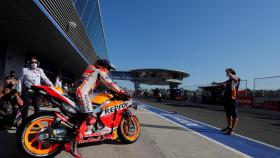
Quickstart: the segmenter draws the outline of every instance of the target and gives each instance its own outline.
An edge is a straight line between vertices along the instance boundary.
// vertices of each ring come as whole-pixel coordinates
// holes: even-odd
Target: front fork
[[[123,116],[126,121],[127,121],[128,125],[126,127],[126,131],[127,131],[129,136],[133,135],[135,131],[136,126],[133,121],[132,118],[133,116],[134,118],[135,114],[128,110],[124,113],[124,114]]]

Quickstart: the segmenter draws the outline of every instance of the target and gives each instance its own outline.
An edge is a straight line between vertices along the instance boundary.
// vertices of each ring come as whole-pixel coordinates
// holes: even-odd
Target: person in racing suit
[[[93,106],[89,97],[89,92],[98,87],[101,83],[111,90],[117,93],[124,98],[129,98],[130,96],[109,78],[108,74],[109,74],[110,70],[115,70],[115,68],[111,63],[110,61],[103,59],[101,60],[97,60],[95,64],[96,65],[89,65],[83,73],[82,78],[79,82],[79,86],[76,91],[76,96],[79,104],[81,108],[82,112],[87,113],[89,114],[87,120],[86,118],[86,122],[88,127],[86,134],[91,134],[92,130],[91,126],[92,127],[95,124],[96,120],[96,115],[94,112]],[[77,152],[75,142],[73,149],[72,154],[77,157],[79,157],[79,155]]]

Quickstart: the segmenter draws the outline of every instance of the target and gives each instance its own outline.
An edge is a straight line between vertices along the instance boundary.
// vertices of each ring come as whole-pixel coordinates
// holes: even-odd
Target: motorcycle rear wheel
[[[21,153],[22,153],[29,157],[37,157],[44,158],[53,157],[61,152],[62,148],[62,145],[58,143],[54,143],[47,146],[42,145],[42,142],[38,140],[38,132],[50,126],[53,121],[55,120],[55,116],[53,113],[49,112],[41,112],[36,114],[35,114],[25,119],[19,127],[17,131],[16,142],[17,140],[17,145]]]

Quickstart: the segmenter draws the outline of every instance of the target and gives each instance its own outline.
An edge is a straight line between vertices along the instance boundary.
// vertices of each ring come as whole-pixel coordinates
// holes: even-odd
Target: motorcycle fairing
[[[91,96],[92,98],[92,103],[96,105],[100,105],[103,104],[103,103],[108,101],[113,98],[113,96],[109,94],[103,93],[96,93]]]
[[[85,134],[87,130],[88,127],[85,120],[81,123],[78,131],[79,135],[76,139],[79,143],[83,143],[96,141],[100,139],[101,138],[92,138],[90,137],[106,136],[114,138],[116,134],[115,133],[116,130],[123,116],[124,111],[132,104],[131,101],[116,101],[118,100],[111,101],[112,97],[114,96],[103,93],[100,93],[96,95],[95,95],[91,102],[94,104],[100,104],[95,110],[96,113],[100,113],[100,121],[103,123],[104,127],[102,130],[96,132],[91,134],[92,135],[87,135]],[[63,103],[61,103],[63,110],[66,106],[70,106],[80,111],[78,106],[61,92],[57,90],[54,88],[46,86],[33,86],[33,89],[35,89],[39,91],[39,93],[44,94],[48,94],[53,97],[58,99],[59,100],[63,101]],[[58,114],[55,115],[59,118],[64,122],[68,122],[69,120],[62,115]],[[66,104],[68,105],[64,105],[64,103]]]
[[[123,116],[124,111],[130,106],[131,102],[131,101],[124,102],[125,101],[108,101],[97,108],[102,109],[100,116],[100,121],[103,123],[104,127],[102,130],[96,132],[89,135],[83,134],[87,131],[87,127],[88,127],[85,121],[81,124],[80,129],[80,134],[82,139],[79,139],[79,142],[83,140],[83,138],[88,137],[99,136],[103,135],[110,134],[113,136],[111,137],[115,137],[114,131],[116,131]]]
[[[100,116],[100,118],[105,126],[109,127],[114,129],[118,127],[119,123],[121,120],[124,110],[127,109],[130,104],[130,102],[118,101],[113,101],[106,105],[107,106],[102,107],[102,112]]]
[[[79,106],[76,106],[78,105],[63,94],[63,93],[53,87],[44,86],[36,85],[37,86],[32,86],[32,88],[38,90],[39,92],[40,93],[44,95],[46,93],[55,98],[61,101],[62,101],[68,105],[69,105],[73,108],[79,111],[80,113],[81,111],[81,110]]]

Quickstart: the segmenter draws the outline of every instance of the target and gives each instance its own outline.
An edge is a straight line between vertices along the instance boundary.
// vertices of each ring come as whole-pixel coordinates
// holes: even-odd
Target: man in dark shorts
[[[223,132],[225,132],[226,135],[232,135],[234,134],[234,130],[237,124],[238,120],[237,113],[237,109],[236,104],[237,94],[240,82],[240,78],[237,77],[236,74],[235,70],[233,68],[230,68],[226,69],[226,74],[229,79],[227,81],[220,83],[213,82],[212,84],[217,85],[224,85],[225,87],[223,102],[224,107],[226,115],[227,123],[227,127],[223,129],[220,130]]]

